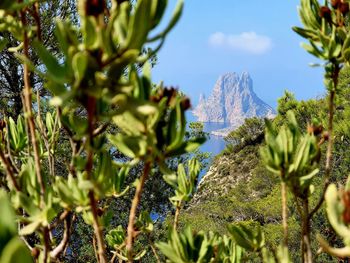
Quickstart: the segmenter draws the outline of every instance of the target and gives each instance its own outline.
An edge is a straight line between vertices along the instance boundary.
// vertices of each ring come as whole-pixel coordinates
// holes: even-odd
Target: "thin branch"
[[[282,214],[283,232],[283,245],[287,247],[288,245],[288,216],[287,197],[287,187],[285,182],[283,181],[281,181],[281,189],[282,207]]]
[[[335,111],[335,102],[336,90],[338,85],[338,81],[340,69],[341,69],[339,65],[335,65],[335,70],[333,76],[333,81],[334,89],[331,90],[329,96],[329,108],[328,131],[328,142],[326,156],[325,177],[325,181],[323,189],[322,194],[317,204],[314,209],[310,212],[309,217],[310,220],[314,215],[321,207],[324,201],[325,195],[325,193],[330,183],[330,178],[332,167],[332,162],[333,140],[333,123]]]
[[[92,243],[94,252],[97,262],[99,262],[99,257],[96,246],[96,239],[94,235],[93,240],[93,242]]]
[[[19,174],[19,170],[15,164],[15,163],[12,157],[11,151],[9,133],[10,135],[9,127],[7,121],[5,121],[7,133],[7,139],[6,137],[7,144],[6,142],[7,146],[7,154],[9,158],[10,162],[11,165],[15,173]]]
[[[57,247],[53,249],[50,253],[51,258],[55,259],[65,250],[68,245],[69,239],[71,234],[72,220],[72,214],[73,213],[69,212],[64,221],[64,230],[63,237],[61,241]]]
[[[102,228],[99,222],[98,210],[98,206],[97,201],[95,197],[94,191],[93,189],[89,191],[88,197],[89,195],[90,206],[93,217],[93,226],[95,234],[98,247],[98,251],[99,263],[103,263],[107,262],[106,257],[106,252],[105,243],[103,239]],[[88,147],[88,152],[86,168],[85,169],[90,180],[92,178],[93,160],[94,153],[93,148],[93,140],[94,136],[93,135],[95,123],[95,119],[96,99],[93,97],[88,97],[88,103],[86,108],[88,113],[88,130],[89,134],[88,139],[89,140]]]
[[[48,153],[48,159],[50,175],[53,176],[54,176],[53,172],[53,158],[54,158],[52,154],[48,137],[41,115],[41,111],[40,98],[39,91],[37,91],[37,96],[38,118],[39,130],[42,136],[46,149]]]
[[[175,215],[174,220],[174,222],[173,227],[176,232],[178,226],[179,218],[181,207],[181,201],[180,201],[178,202],[177,202]]]
[[[25,62],[23,76],[24,80],[24,89],[23,91],[24,95],[25,107],[26,111],[25,112],[27,119],[33,149],[34,153],[35,171],[40,187],[40,207],[43,208],[45,204],[45,187],[43,178],[41,172],[40,154],[35,131],[35,124],[32,109],[32,89],[30,83],[30,73],[28,65]],[[49,232],[48,227],[44,227],[43,232],[44,248],[43,262],[46,263],[48,259],[48,255],[50,250],[50,245]],[[23,37],[23,48],[24,56],[29,59],[29,40],[28,35],[26,30],[24,30]],[[27,26],[27,21],[25,11],[23,10],[20,11],[22,25],[25,27]]]
[[[37,36],[40,42],[41,40],[42,42],[42,30],[41,26],[40,11],[39,3],[37,2],[33,4],[35,5],[34,6],[33,17],[35,21],[37,28]]]
[[[114,262],[118,255],[117,253],[114,253],[110,261],[110,263],[114,263]]]
[[[36,175],[40,186],[41,206],[43,207],[45,200],[44,201],[45,191],[45,187],[43,178],[41,172],[40,154],[35,132],[35,124],[32,109],[32,89],[30,83],[30,72],[27,64],[24,64],[24,92],[23,90],[25,103],[26,113],[32,145],[34,153],[35,169]],[[24,46],[24,56],[29,59],[29,40],[27,32],[24,30],[23,42]],[[27,26],[27,21],[25,12],[22,9],[21,14],[21,19],[23,26]]]
[[[134,225],[136,220],[137,209],[140,202],[143,189],[145,182],[147,179],[149,175],[151,168],[151,164],[150,162],[146,162],[144,168],[144,169],[139,182],[137,184],[134,197],[132,203],[129,216],[129,221],[127,230],[128,234],[127,238],[126,245],[128,260],[129,262],[133,262],[133,244],[135,233]]]
[[[54,127],[52,133],[52,140],[49,144],[49,148],[52,150],[56,143],[56,136],[55,136],[57,129],[59,126],[59,121],[58,108],[56,108],[56,114],[55,118]],[[55,157],[53,154],[52,165],[52,176],[55,176]]]
[[[50,231],[54,229],[59,223],[60,222],[64,221],[66,218],[70,213],[70,211],[66,210],[65,209],[54,223],[50,224],[49,229]]]
[[[0,158],[5,167],[7,175],[8,175],[13,185],[16,190],[16,191],[20,191],[20,188],[16,180],[14,173],[10,164],[8,160],[5,156],[1,148],[0,149]]]
[[[307,198],[303,200],[303,207],[302,226],[302,248],[303,262],[306,263],[312,263],[312,254],[310,238],[310,221],[308,216],[309,214],[309,205],[308,198]]]
[[[94,130],[93,135],[96,136],[97,136],[104,132],[107,128],[109,124],[110,123],[106,123],[102,125],[101,126]]]
[[[160,263],[161,261],[159,256],[154,245],[153,241],[151,239],[150,235],[147,235],[148,241],[152,251],[156,259],[157,263]]]

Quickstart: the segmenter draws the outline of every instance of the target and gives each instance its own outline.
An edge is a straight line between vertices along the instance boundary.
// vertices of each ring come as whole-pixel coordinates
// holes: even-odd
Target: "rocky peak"
[[[230,123],[233,128],[237,127],[243,124],[245,118],[258,117],[273,117],[275,113],[273,109],[259,98],[255,93],[253,89],[253,81],[248,72],[244,72],[240,74],[233,72],[231,73],[227,73],[219,77],[213,89],[212,94],[207,99],[202,95],[196,108],[194,109],[193,114],[198,117],[198,121],[207,122],[221,122]]]
[[[205,101],[205,96],[202,92],[199,96],[199,103],[204,103]]]

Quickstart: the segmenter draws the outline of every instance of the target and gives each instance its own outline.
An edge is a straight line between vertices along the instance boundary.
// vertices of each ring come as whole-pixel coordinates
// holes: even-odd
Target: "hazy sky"
[[[192,98],[194,104],[196,104],[200,93],[209,95],[219,75],[228,72],[236,72],[249,71],[254,82],[254,89],[258,96],[275,108],[277,98],[281,96],[286,88],[294,93],[298,99],[305,99],[314,97],[324,94],[324,89],[322,83],[322,69],[309,67],[309,63],[317,61],[300,47],[301,39],[290,29],[294,25],[300,25],[297,10],[300,1],[294,0],[281,1],[277,0],[268,1],[256,0],[185,0],[185,7],[183,15],[179,23],[170,34],[163,48],[158,56],[159,64],[154,68],[153,77],[155,81],[164,80],[165,84],[177,86]],[[175,0],[169,0],[169,14],[176,3]]]

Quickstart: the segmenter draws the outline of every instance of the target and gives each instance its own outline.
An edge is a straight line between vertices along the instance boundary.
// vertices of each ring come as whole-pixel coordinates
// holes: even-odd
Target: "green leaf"
[[[24,244],[18,237],[15,237],[4,247],[0,256],[0,262],[3,263],[32,263],[33,261],[31,254],[27,247]]]
[[[148,33],[151,27],[151,16],[150,18],[151,12],[152,0],[139,0],[136,5],[135,14],[131,17],[128,29],[128,36],[126,42],[126,49],[135,49],[140,50],[143,45],[146,41]]]
[[[155,41],[161,38],[163,38],[172,30],[179,20],[182,14],[184,5],[184,1],[183,0],[179,0],[176,6],[171,19],[168,25],[163,32],[149,39],[148,41],[151,42]]]
[[[49,75],[51,79],[55,80],[56,82],[63,83],[65,82],[66,73],[65,68],[61,66],[57,60],[46,48],[42,43],[36,40],[34,40],[32,44],[32,45],[36,51],[39,57],[42,61],[46,67]]]
[[[82,18],[82,22],[83,36],[84,43],[87,49],[93,49],[91,50],[98,48],[99,42],[99,40],[97,32],[98,28],[96,18],[92,16],[86,16]]]
[[[181,107],[180,102],[181,101],[177,101],[176,108],[176,120],[174,120],[176,126],[175,127],[175,137],[173,141],[167,148],[167,152],[170,152],[178,149],[181,145],[182,144],[183,146],[183,139],[185,134],[186,126],[186,121],[185,114]],[[170,124],[173,125],[175,124]]]
[[[40,220],[36,220],[31,223],[27,225],[21,229],[20,228],[19,234],[22,235],[29,235],[35,232],[36,230],[41,224]]]
[[[314,38],[318,38],[316,32],[314,30],[299,28],[301,27],[292,27],[293,31],[294,31],[301,36],[307,39],[314,40],[316,39]]]
[[[148,146],[146,141],[144,137],[142,136],[128,136],[120,134],[118,134],[114,136],[111,135],[108,137],[112,144],[116,146],[118,150],[120,150],[122,153],[131,158],[139,157],[143,157],[146,153],[147,147]]]
[[[75,86],[78,86],[80,83],[84,78],[85,77],[88,66],[89,56],[86,52],[79,52],[75,54],[72,60],[72,68],[74,72],[75,80]]]
[[[2,241],[9,237],[9,236],[13,236],[17,231],[17,228],[15,222],[15,214],[5,191],[1,189],[0,192],[0,216],[1,214],[0,221],[0,240]]]
[[[152,2],[153,6],[152,4],[152,24],[151,28],[153,29],[154,28],[158,25],[162,18],[165,12],[166,7],[168,3],[168,1],[166,0],[158,0]]]

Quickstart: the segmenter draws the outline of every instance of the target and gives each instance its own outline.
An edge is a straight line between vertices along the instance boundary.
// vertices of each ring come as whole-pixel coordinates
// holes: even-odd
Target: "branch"
[[[61,241],[57,247],[50,252],[50,254],[51,258],[56,259],[65,249],[68,245],[70,236],[71,235],[72,219],[72,214],[73,213],[69,212],[68,213],[64,220],[64,230],[63,237]]]
[[[28,123],[31,140],[34,152],[35,172],[40,186],[40,207],[43,208],[45,204],[45,187],[43,178],[41,172],[41,167],[39,149],[36,137],[35,128],[35,124],[32,109],[32,89],[30,83],[30,75],[28,66],[25,62],[23,76],[24,80],[24,97],[27,121]],[[43,258],[43,262],[46,263],[48,259],[48,254],[50,250],[50,246],[49,233],[48,227],[44,227],[43,230],[44,248],[43,250],[44,254]],[[25,57],[29,59],[29,40],[28,35],[26,30],[24,30],[23,37],[23,43],[24,47],[23,51]],[[20,14],[23,27],[27,26],[26,14],[24,10],[21,10]]]
[[[39,150],[35,132],[35,124],[32,109],[32,89],[30,83],[30,74],[29,69],[27,64],[24,64],[24,91],[23,89],[24,94],[24,98],[27,118],[29,129],[32,144],[34,152],[35,170],[38,181],[40,186],[41,206],[43,206],[45,201],[44,199],[45,193],[45,187],[43,178],[41,172],[41,167]],[[24,48],[24,56],[29,59],[29,40],[27,32],[24,30],[23,40]],[[27,21],[25,12],[22,9],[21,14],[21,20],[24,27],[27,26]]]
[[[18,174],[19,174],[19,170],[15,164],[15,163],[12,157],[11,152],[10,142],[9,133],[10,135],[8,124],[9,123],[5,122],[6,126],[7,136],[6,141],[7,141],[6,145],[7,143],[7,154],[10,162],[9,162],[12,167],[14,172]]]
[[[283,229],[283,243],[285,247],[288,247],[288,217],[287,198],[287,187],[285,182],[283,181],[281,181],[281,188],[282,206],[282,211]]]
[[[0,158],[5,167],[7,174],[10,178],[11,181],[13,185],[16,190],[16,191],[20,191],[20,188],[16,180],[14,173],[8,160],[5,156],[1,148],[0,149]]]
[[[50,174],[52,176],[54,176],[53,164],[53,160],[54,158],[52,154],[50,144],[48,138],[47,132],[46,131],[46,127],[44,127],[44,125],[43,121],[41,117],[41,111],[40,98],[39,91],[37,91],[37,98],[38,118],[39,130],[42,136],[46,149],[48,153],[48,159]]]
[[[310,238],[310,223],[308,215],[309,215],[309,203],[308,198],[307,198],[303,200],[303,206],[302,225],[302,248],[303,262],[307,263],[311,263],[313,262],[312,258],[312,254]]]
[[[178,202],[177,202],[175,215],[173,229],[174,227],[175,232],[176,231],[178,226],[179,218],[181,207],[181,201],[180,201]]]
[[[88,97],[88,102],[86,107],[88,114],[88,130],[89,134],[88,139],[89,140],[88,147],[88,152],[86,168],[85,169],[88,175],[88,179],[92,179],[93,159],[94,154],[93,149],[93,144],[95,120],[96,99],[93,97]],[[98,251],[99,262],[104,263],[108,261],[106,259],[105,244],[103,239],[102,228],[100,224],[99,225],[98,207],[97,201],[95,197],[94,191],[95,190],[91,189],[88,194],[89,198],[91,211],[93,216],[93,226],[95,234],[98,247]]]
[[[336,91],[338,84],[338,79],[340,70],[340,66],[339,65],[335,65],[335,70],[333,76],[333,81],[334,87],[335,88],[330,91],[329,100],[329,108],[328,131],[328,141],[326,157],[325,176],[325,181],[322,194],[317,204],[314,209],[310,212],[309,217],[309,219],[313,219],[312,218],[316,212],[320,209],[324,201],[325,197],[325,193],[330,183],[330,178],[332,167],[332,162],[333,140],[333,122],[335,110],[335,101]]]
[[[41,24],[39,3],[37,1],[34,5],[34,9],[33,14],[32,14],[36,24],[37,28],[37,36],[40,42],[41,40],[42,42],[42,33]]]
[[[104,132],[107,128],[109,124],[110,123],[106,123],[102,125],[101,126],[94,130],[93,135],[94,137],[99,135]]]
[[[151,164],[150,162],[146,162],[144,169],[139,182],[138,183],[136,187],[135,195],[134,196],[131,207],[129,217],[128,229],[127,230],[128,234],[126,244],[127,254],[128,260],[129,262],[133,262],[133,242],[135,234],[134,223],[135,225],[136,218],[137,208],[141,200],[141,197],[144,185],[149,175],[151,168]]]
[[[154,245],[153,241],[151,239],[150,235],[146,236],[148,237],[148,240],[152,251],[157,261],[157,263],[160,263],[161,261],[159,256]]]

